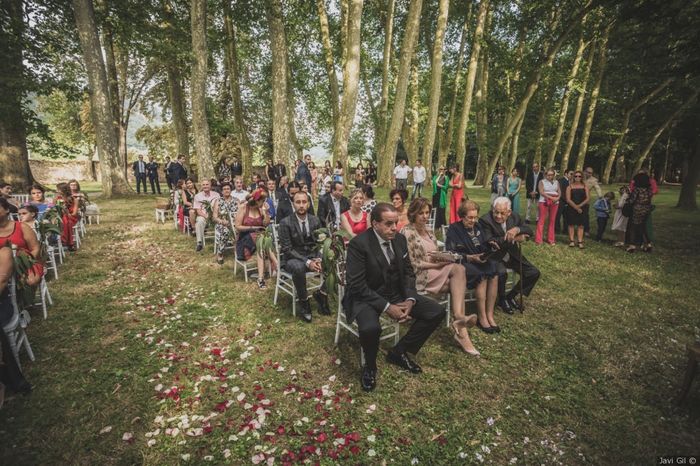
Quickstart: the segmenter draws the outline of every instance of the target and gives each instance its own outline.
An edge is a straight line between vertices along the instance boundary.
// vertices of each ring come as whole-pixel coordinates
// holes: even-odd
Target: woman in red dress
[[[79,201],[73,197],[70,187],[67,183],[59,183],[57,186],[57,192],[56,201],[63,201],[63,209],[61,242],[70,250],[74,252],[75,248],[73,233],[73,228],[77,223],[79,219]]]
[[[350,194],[350,202],[351,206],[349,210],[345,212],[341,215],[341,228],[350,234],[351,238],[365,231],[368,227],[367,212],[362,210],[365,197],[361,188],[354,188]]]
[[[462,202],[464,194],[463,195],[464,190],[463,177],[462,173],[460,173],[457,165],[453,165],[449,170],[451,176],[450,181],[450,186],[452,190],[450,201],[450,206],[449,223],[451,224],[461,220],[458,214],[458,209]]]
[[[39,260],[40,246],[35,233],[29,225],[19,221],[11,221],[9,217],[10,209],[9,202],[4,198],[0,198],[0,247],[4,247],[8,243],[15,245],[19,254],[27,254],[36,260]],[[35,286],[39,284],[43,276],[44,270],[43,266],[39,261],[28,271],[26,283],[30,286]]]

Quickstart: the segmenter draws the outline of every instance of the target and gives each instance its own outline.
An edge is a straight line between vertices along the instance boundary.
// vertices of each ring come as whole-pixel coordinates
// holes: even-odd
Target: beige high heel
[[[459,333],[460,327],[468,328],[470,326],[475,326],[476,315],[472,315],[465,319],[455,319],[452,323],[452,328],[454,332],[453,337],[457,345],[465,352],[475,357],[479,357],[481,353],[477,350],[468,348],[465,342]]]

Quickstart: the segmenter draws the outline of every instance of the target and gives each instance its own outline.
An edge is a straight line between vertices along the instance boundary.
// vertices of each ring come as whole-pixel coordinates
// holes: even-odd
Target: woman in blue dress
[[[511,210],[516,213],[520,215],[520,210],[519,202],[520,192],[522,181],[519,177],[518,169],[514,168],[511,172],[511,176],[507,179],[507,195],[511,201]]]

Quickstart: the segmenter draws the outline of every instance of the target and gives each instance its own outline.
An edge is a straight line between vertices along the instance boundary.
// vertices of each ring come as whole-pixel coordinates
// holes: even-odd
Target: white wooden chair
[[[45,267],[44,275],[40,283],[39,290],[39,301],[35,302],[35,305],[41,305],[42,310],[45,321],[47,318],[47,307],[53,305],[53,301],[49,292],[48,286],[45,277],[47,272]]]
[[[13,314],[9,322],[3,328],[4,331],[8,338],[12,352],[20,368],[19,351],[24,348],[31,361],[35,361],[35,357],[26,334],[25,329],[31,320],[29,313],[25,310],[20,310],[17,303],[16,286],[16,282],[13,274],[8,283],[8,287],[11,303],[13,310]]]
[[[292,275],[281,268],[281,252],[279,247],[278,228],[277,224],[271,224],[274,247],[278,257],[277,264],[277,277],[273,304],[277,305],[279,295],[280,291],[289,295],[292,299],[292,314],[296,317],[296,291],[293,282]],[[311,272],[307,272],[306,276],[307,280],[307,289],[310,293],[321,288],[323,280],[319,273]]]
[[[75,248],[78,249],[81,247],[81,241],[80,228],[79,224],[77,224],[73,226],[73,237]]]
[[[19,205],[21,205],[30,202],[30,195],[28,194],[12,194],[12,198],[16,200]]]
[[[355,320],[352,324],[348,324],[342,304],[346,284],[345,279],[345,261],[338,261],[336,267],[338,277],[337,292],[337,317],[334,344],[337,348],[341,329],[345,330],[349,332],[359,339],[359,331]],[[379,342],[393,338],[395,346],[398,342],[400,337],[400,324],[386,317],[384,313],[380,316],[381,334]],[[365,355],[361,346],[360,351],[361,365],[364,366],[365,362]]]
[[[60,254],[57,248],[49,244],[48,237],[43,239],[47,255],[46,268],[47,272],[52,271],[54,275],[54,279],[57,280],[58,278],[58,269],[56,260],[56,256]]]
[[[426,226],[429,230],[434,232],[435,228],[436,210],[436,208],[432,208],[431,212],[430,217]]]

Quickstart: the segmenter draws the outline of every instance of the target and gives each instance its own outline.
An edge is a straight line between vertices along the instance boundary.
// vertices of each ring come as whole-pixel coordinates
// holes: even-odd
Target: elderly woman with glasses
[[[555,174],[554,170],[550,169],[545,172],[545,178],[539,181],[538,186],[539,197],[538,202],[538,217],[536,234],[535,239],[535,244],[542,244],[543,240],[545,222],[548,221],[548,229],[547,240],[549,244],[555,245],[555,221],[561,195],[558,181],[555,178]]]
[[[570,242],[569,247],[575,247],[574,236],[574,231],[576,230],[579,249],[584,249],[583,241],[584,227],[587,221],[590,196],[588,188],[583,180],[583,173],[579,170],[574,172],[573,180],[568,187],[566,193],[566,201],[569,207],[566,211],[566,218],[568,226],[568,233]]]
[[[445,168],[441,166],[433,176],[432,181],[432,205],[436,208],[435,224],[434,228],[438,230],[446,223],[445,214],[448,201],[449,177]]]

